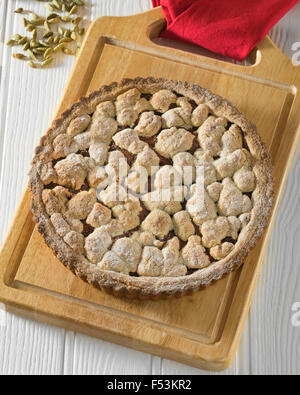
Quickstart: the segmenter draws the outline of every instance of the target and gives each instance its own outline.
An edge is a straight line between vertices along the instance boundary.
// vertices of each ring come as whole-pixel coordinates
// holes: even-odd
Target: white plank
[[[293,8],[274,26],[270,32],[270,36],[279,49],[289,57],[291,58],[295,52],[291,49],[294,42],[300,42],[300,30],[299,26],[300,8],[300,1],[294,8]]]
[[[271,239],[251,310],[250,334],[251,350],[251,373],[256,374],[300,374],[300,328],[293,327],[291,321],[293,304],[300,301],[300,274],[299,267],[300,245],[300,148],[299,145],[292,169],[290,173],[283,200],[279,212],[273,234]]]
[[[18,317],[8,313],[6,315],[6,325],[0,327],[0,375],[5,375],[20,374],[24,375],[51,374],[61,374],[63,370],[63,361],[62,357],[64,352],[64,329],[54,328],[47,325],[37,324],[36,322]]]
[[[46,70],[32,70],[23,62],[16,61],[11,58],[12,49],[5,46],[3,50],[3,66],[1,75],[0,102],[0,129],[0,152],[2,167],[0,186],[1,203],[0,212],[2,223],[0,234],[0,241],[3,242],[15,211],[27,182],[27,174],[33,151],[41,135],[47,128],[53,116],[74,59],[70,57],[59,60],[57,67]],[[0,341],[0,372],[4,374],[36,373],[45,374],[60,374],[63,370],[63,356],[65,331],[31,321],[25,320],[9,314],[7,320],[3,335]],[[20,16],[13,14],[13,10],[18,7],[28,7],[28,1],[19,1],[11,0],[6,3],[7,9],[4,41],[7,41],[11,34],[18,32],[23,32]],[[41,3],[33,2],[34,10],[38,13],[45,9]]]
[[[151,359],[151,355],[146,354],[123,347],[99,340],[95,339],[79,334],[75,334],[73,355],[70,354],[71,359],[68,363],[69,367],[73,363],[72,369],[72,373],[76,375],[80,374],[87,375],[85,374],[94,375],[105,374],[110,375],[114,374],[125,375],[135,375],[150,374]]]

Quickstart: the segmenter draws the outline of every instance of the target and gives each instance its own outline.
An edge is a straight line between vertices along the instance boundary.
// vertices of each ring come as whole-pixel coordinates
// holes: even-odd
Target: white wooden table
[[[300,328],[292,324],[292,306],[300,299],[300,146],[299,145],[290,174],[273,233],[240,345],[234,362],[226,374],[300,374]],[[32,4],[36,12],[44,11],[43,4],[30,0],[0,0],[0,155],[1,159],[0,210],[1,225],[0,230],[0,241],[3,242],[27,182],[27,174],[30,161],[41,134],[46,130],[52,119],[75,58],[66,56],[60,60],[56,66],[47,70],[31,70],[25,63],[11,59],[11,49],[3,45],[11,35],[23,29],[20,16],[12,13],[14,9]],[[0,312],[0,374],[205,374],[203,371],[170,361],[94,339],[65,330],[27,320],[5,312]],[[148,10],[151,6],[150,0],[87,0],[91,5],[86,15],[89,20],[105,15],[128,15]],[[271,37],[283,52],[292,57],[292,44],[300,40],[300,3],[272,29]]]

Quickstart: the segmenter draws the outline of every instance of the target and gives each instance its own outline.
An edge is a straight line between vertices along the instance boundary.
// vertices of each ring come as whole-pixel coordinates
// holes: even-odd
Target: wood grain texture
[[[298,202],[300,171],[299,166],[295,165],[291,171],[285,194],[271,241],[254,303],[232,373],[277,373],[289,371],[299,373],[299,328],[290,328],[291,305],[299,299],[299,275],[297,266],[299,231],[299,202]],[[10,59],[10,51],[5,47],[3,57],[3,68],[1,74],[1,123],[0,148],[5,154],[2,159],[3,166],[1,180],[1,204],[0,213],[3,220],[0,235],[3,240],[26,183],[26,173],[33,149],[42,131],[46,129],[54,113],[70,70],[72,58],[65,58],[54,68],[40,74],[37,70],[32,75],[26,66]],[[131,367],[130,373],[145,371],[146,365],[149,373],[159,373],[168,374],[184,372],[189,374],[202,372],[185,366],[140,353],[136,355],[133,351],[108,343],[98,341],[79,335],[43,325],[8,314],[5,336],[0,339],[0,372],[20,373],[21,371],[49,373],[70,373],[107,372],[116,373],[127,370],[125,364]],[[150,1],[103,1],[94,1],[89,13],[91,17],[110,14],[123,15],[141,12],[150,7]],[[286,24],[273,29],[276,44],[285,48],[290,42],[289,37],[295,37],[290,28],[292,21],[299,21],[299,11],[288,18]],[[24,6],[28,0],[20,1],[8,0],[6,17],[5,38],[15,31],[16,25],[15,15],[10,11],[18,6]],[[293,237],[282,237],[283,228],[285,234],[292,229]],[[12,117],[11,108],[17,108],[19,117]],[[44,355],[45,343],[51,348],[49,355]],[[27,116],[34,105],[35,116]],[[90,359],[97,362],[97,369],[89,363]],[[272,286],[265,287],[266,281],[272,279]],[[21,363],[14,363],[18,357]],[[10,332],[19,335],[9,336]],[[25,326],[29,330],[24,334]],[[58,344],[64,344],[63,350]],[[35,4],[37,11],[40,4]],[[299,164],[299,152],[297,156]]]

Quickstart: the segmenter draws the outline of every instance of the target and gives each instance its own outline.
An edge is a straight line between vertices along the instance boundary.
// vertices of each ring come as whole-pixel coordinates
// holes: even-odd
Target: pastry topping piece
[[[190,216],[188,212],[184,210],[174,214],[173,219],[174,229],[175,233],[181,240],[186,241],[187,241],[189,237],[195,233],[195,228],[193,224]]]
[[[137,154],[143,150],[147,144],[139,139],[138,133],[136,130],[130,129],[124,129],[116,134],[113,138],[113,140],[117,146],[121,148],[122,149],[124,149],[133,154]]]
[[[115,205],[112,209],[112,214],[113,212],[114,217],[116,217],[122,225],[123,228],[125,232],[133,229],[140,225],[139,214],[142,209],[139,200],[131,200],[133,201],[128,201],[124,204]]]
[[[187,201],[186,205],[186,209],[191,216],[195,224],[199,226],[206,221],[210,219],[214,219],[217,215],[217,208],[214,202],[207,193],[204,188],[196,186],[195,190],[191,198]]]
[[[233,239],[237,239],[238,232],[241,226],[239,219],[235,217],[218,217],[218,218],[204,222],[201,227],[201,232],[203,237],[202,242],[205,247],[210,248],[217,245],[221,243],[221,241],[227,237],[229,237]]]
[[[92,159],[97,163],[97,165],[103,166],[106,162],[108,157],[108,151],[109,147],[108,144],[99,142],[97,143],[98,142],[91,144],[89,148],[89,154]]]
[[[207,186],[207,190],[209,195],[215,203],[216,202],[219,200],[219,199],[221,191],[223,187],[223,186],[221,183],[217,182],[213,182],[213,183]]]
[[[238,169],[240,169],[247,159],[245,154],[240,148],[232,153],[215,161],[214,160],[214,165],[217,170],[217,171],[221,178],[231,177]]]
[[[180,259],[179,254],[179,243],[178,238],[174,237],[166,243],[166,246],[161,250],[155,247],[148,246],[144,247],[141,261],[138,266],[138,274],[141,276],[168,277],[174,277],[181,276],[186,274],[187,270],[183,263]]]
[[[156,153],[147,145],[143,148],[143,149],[136,157],[136,159],[133,165],[133,167],[138,166],[145,168],[148,174],[149,175],[154,174],[158,169],[158,165],[159,167],[160,160]]]
[[[55,213],[61,213],[65,211],[66,211],[67,207],[68,200],[72,197],[72,193],[70,193],[68,189],[65,188],[60,186],[56,186],[55,188],[51,190],[45,189],[43,190],[42,195],[42,200],[45,206],[47,212],[50,216]]]
[[[137,272],[139,276],[147,276],[160,277],[164,262],[164,258],[162,253],[160,249],[156,247],[149,246],[145,246],[142,253],[142,258],[140,263],[139,263]]]
[[[239,188],[235,184],[230,178],[225,178],[222,183],[223,185],[218,205],[218,211],[220,215],[229,216],[237,216],[243,213],[248,212],[252,209],[252,204],[250,199],[247,195],[243,195]]]
[[[88,224],[96,228],[100,227],[102,225],[106,225],[111,219],[111,210],[105,206],[100,203],[95,203],[93,207],[86,220],[87,224]]]
[[[155,189],[164,189],[169,188],[174,186],[178,186],[182,184],[182,178],[181,176],[172,165],[166,165],[164,166],[163,166],[157,171],[155,175],[154,186]]]
[[[125,184],[129,189],[130,190],[136,193],[141,194],[145,193],[148,189],[148,174],[145,168],[136,166],[137,167],[132,168],[128,175],[128,176],[125,180]]]
[[[210,249],[210,254],[214,259],[219,260],[223,259],[224,258],[233,250],[234,246],[235,245],[229,242],[225,242],[220,245],[215,246]]]
[[[151,212],[142,223],[141,226],[142,230],[147,231],[152,233],[159,238],[162,238],[168,234],[173,227],[172,220],[170,216],[164,211],[156,209]]]
[[[115,182],[111,184],[104,190],[101,190],[97,195],[98,200],[104,203],[107,207],[111,208],[126,201],[128,199],[128,195],[126,191],[119,183]]]
[[[157,137],[157,142],[155,146],[155,150],[164,157],[168,158],[172,157],[179,152],[184,151],[190,150],[193,144],[194,135],[184,129],[178,129],[174,127],[173,128],[164,130],[160,132],[160,133]]]
[[[184,263],[188,268],[193,269],[201,269],[206,267],[210,265],[210,260],[208,256],[205,252],[205,249],[201,243],[201,238],[198,236],[190,236],[186,245],[182,250],[182,256]]]
[[[172,91],[165,89],[155,92],[150,101],[150,102],[154,109],[162,113],[165,113],[169,108],[172,103],[176,103],[177,99],[177,96]]]
[[[242,139],[242,134],[241,130],[237,125],[233,124],[229,129],[228,131],[224,132],[224,133],[222,137],[222,147],[221,156],[224,156],[237,150],[238,149],[242,149],[243,142]]]
[[[73,250],[79,254],[81,254],[84,252],[84,248],[85,240],[84,236],[80,233],[73,231],[71,231],[65,235],[64,240]]]
[[[108,163],[105,167],[105,169],[108,175],[109,182],[115,182],[120,181],[121,183],[123,179],[127,176],[129,168],[129,166],[126,159],[124,154],[121,152],[117,150],[109,152]]]
[[[196,107],[192,114],[191,121],[193,126],[196,127],[200,127],[205,121],[208,117],[209,113],[209,109],[205,104],[201,104]]]
[[[80,116],[76,118],[75,118],[71,121],[69,126],[67,130],[67,135],[70,135],[68,136],[73,137],[81,133],[85,130],[86,130],[89,125],[91,121],[91,117],[87,114],[84,114]]]
[[[195,181],[196,175],[196,168],[197,161],[195,157],[191,154],[188,152],[179,152],[172,158],[174,167],[181,176],[183,181],[184,186],[185,185],[190,185]]]
[[[107,251],[104,255],[102,259],[98,264],[99,267],[104,270],[117,272],[125,274],[129,274],[128,266],[127,266],[126,262],[121,259],[115,252],[111,251]]]
[[[141,257],[142,249],[140,244],[136,241],[130,238],[124,237],[126,238],[121,238],[116,241],[112,247],[112,251],[116,254],[124,261],[125,261],[129,272],[136,272],[138,263],[139,263]]]
[[[52,223],[55,228],[56,232],[62,237],[63,237],[68,233],[72,230],[71,229],[69,225],[65,220],[62,214],[58,213],[53,213],[50,218]]]
[[[48,185],[49,184],[56,181],[56,173],[52,165],[52,162],[49,162],[41,166],[41,168],[39,172],[41,179],[44,185]]]
[[[187,191],[185,187],[181,186],[176,186],[169,189],[158,189],[152,192],[150,192],[141,196],[141,200],[142,200],[145,207],[150,211],[158,209],[166,211],[167,213],[171,215],[181,210],[182,208],[181,202],[183,202],[185,198]]]
[[[115,114],[115,107],[113,103],[109,101],[103,102],[98,105],[93,115],[89,128],[86,130],[90,132],[101,142],[109,143],[112,137],[116,132],[118,128],[117,122],[114,118]]]
[[[108,232],[101,227],[96,229],[95,229],[93,233],[86,237],[85,242],[85,246],[84,246],[87,258],[95,264],[99,263],[103,257],[106,251],[108,250],[112,243],[112,239]]]
[[[122,126],[126,126],[133,127],[137,119],[140,112],[143,111],[152,109],[152,106],[144,98],[140,99],[141,94],[138,89],[134,88],[125,92],[117,97],[116,106],[117,115],[117,119],[118,123]]]
[[[210,151],[212,156],[218,156],[222,148],[221,143],[221,139],[226,129],[225,128],[227,124],[227,120],[221,117],[217,118],[211,115],[200,127],[198,130],[198,140],[201,147],[204,150]]]
[[[75,190],[79,190],[83,184],[86,176],[89,169],[89,163],[86,158],[81,155],[73,153],[69,155],[64,159],[58,162],[54,167],[56,171],[57,175],[57,183],[64,186],[69,187]]]
[[[244,193],[248,193],[253,191],[255,189],[256,183],[256,179],[253,171],[246,166],[243,166],[241,169],[237,170],[234,174],[233,179],[238,188]]]
[[[80,219],[82,220],[86,218],[92,210],[97,199],[96,198],[96,193],[95,189],[91,189],[87,192],[88,191],[82,191],[72,197],[70,201],[68,203],[68,209],[71,216],[75,218]]]
[[[187,98],[181,97],[177,99],[177,105],[180,106],[169,110],[162,115],[163,125],[164,128],[181,127],[182,127],[186,129],[191,129],[192,125],[191,123],[191,119],[192,107]]]
[[[145,112],[141,114],[138,125],[134,128],[138,133],[139,136],[146,137],[151,137],[158,133],[160,131],[162,123],[161,121],[161,117],[155,115],[153,111],[149,111],[151,112]]]

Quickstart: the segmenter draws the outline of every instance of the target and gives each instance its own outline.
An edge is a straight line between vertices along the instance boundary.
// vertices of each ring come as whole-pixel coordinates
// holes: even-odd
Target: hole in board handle
[[[180,50],[194,54],[203,56],[225,62],[239,65],[249,67],[259,63],[260,59],[260,51],[256,48],[254,48],[244,61],[240,62],[235,60],[213,52],[197,45],[168,39],[159,37],[160,33],[165,29],[166,25],[165,19],[161,19],[156,21],[149,26],[147,33],[150,40],[155,44],[162,47],[166,47]]]

